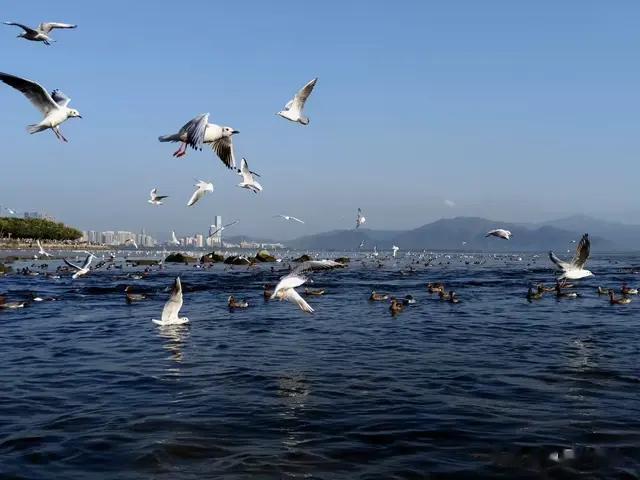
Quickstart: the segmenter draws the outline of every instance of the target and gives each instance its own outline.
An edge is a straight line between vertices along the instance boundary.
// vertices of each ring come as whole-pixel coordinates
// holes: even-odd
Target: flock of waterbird
[[[186,155],[188,148],[199,151],[207,144],[228,169],[236,170],[243,180],[237,186],[259,194],[264,188],[255,178],[261,176],[250,169],[246,157],[241,159],[240,168],[236,167],[233,136],[240,132],[232,127],[209,123],[209,112],[196,116],[183,125],[176,133],[160,136],[158,141],[179,143],[179,148],[173,154],[174,158]],[[0,81],[21,92],[43,115],[42,120],[27,127],[28,132],[32,134],[51,129],[60,141],[68,142],[59,127],[69,118],[83,118],[77,110],[69,107],[70,98],[59,90],[54,90],[50,93],[37,82],[13,75],[0,72]],[[271,294],[269,298],[290,301],[306,312],[313,313],[313,309],[295,290],[307,282],[306,272],[344,267],[344,264],[330,260],[312,260],[300,264],[281,279]],[[594,275],[584,268],[590,253],[590,238],[585,234],[577,245],[575,257],[569,262],[562,261],[553,252],[549,252],[550,259],[561,272],[555,290],[557,295],[571,296],[572,292],[562,292],[569,280],[577,280]],[[287,120],[307,126],[311,121],[304,113],[304,107],[319,79],[314,78],[301,88],[277,115]],[[44,22],[34,28],[15,22],[5,22],[6,25],[16,26],[24,30],[18,37],[48,45],[55,41],[49,36],[54,29],[75,29],[78,25],[56,22]],[[159,325],[174,325],[189,322],[185,317],[178,317],[183,303],[181,282],[179,276],[174,283],[170,297],[163,310],[161,320],[152,320]],[[195,189],[186,206],[193,206],[207,194],[214,191],[214,183],[196,179]],[[90,272],[90,265],[95,256],[88,251],[85,261],[80,265],[64,260],[67,266],[74,271],[71,278],[75,279]],[[150,191],[148,203],[159,207],[169,195],[160,195],[156,187]],[[501,228],[487,231],[486,236],[510,240],[513,233]],[[390,308],[393,314],[399,312],[411,299],[402,300],[392,299]],[[547,290],[539,285],[534,292],[531,287],[526,298],[530,300],[539,298]],[[278,214],[273,217],[304,225],[303,220],[292,215]],[[454,303],[458,302],[455,292],[445,292],[443,288],[439,291],[440,297]],[[612,291],[607,291],[612,303],[628,303],[628,290],[621,299],[616,299]],[[355,226],[356,230],[367,221],[363,213],[358,207]],[[211,237],[239,221],[218,227],[209,233]],[[38,240],[39,255],[50,257]],[[371,300],[387,299],[373,291]],[[173,231],[170,244],[180,245]],[[393,245],[392,254],[395,258],[399,247]],[[240,305],[232,296],[228,304]],[[130,240],[133,246],[137,248],[135,241]],[[373,255],[377,256],[375,246]]]

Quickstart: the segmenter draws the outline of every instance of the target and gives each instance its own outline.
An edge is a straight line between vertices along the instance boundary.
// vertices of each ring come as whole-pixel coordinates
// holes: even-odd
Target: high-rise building
[[[102,232],[102,243],[109,245],[112,245],[114,241],[115,237],[115,235],[114,231],[104,231],[106,232]]]
[[[209,245],[214,246],[222,246],[222,217],[218,215],[215,217],[215,221],[213,225],[211,225],[209,235],[210,233]]]
[[[201,234],[197,234],[196,237],[196,246],[199,248],[203,248],[204,246],[204,236]]]

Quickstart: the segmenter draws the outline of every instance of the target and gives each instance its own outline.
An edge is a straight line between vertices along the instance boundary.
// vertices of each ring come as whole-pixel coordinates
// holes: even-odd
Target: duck
[[[439,298],[442,301],[448,301],[450,298],[450,293],[445,292],[444,290],[441,290],[438,292]]]
[[[628,288],[626,282],[622,287],[621,292],[623,296],[630,295],[637,295],[638,293],[638,289],[634,288]]]
[[[404,310],[404,304],[400,301],[392,297],[391,302],[389,309],[392,315],[396,315]]]
[[[56,301],[58,299],[54,297],[42,297],[32,292],[30,295],[31,297],[31,301],[34,302],[52,301]]]
[[[386,294],[377,293],[374,291],[372,291],[370,296],[369,299],[371,301],[385,301],[389,299],[389,296]]]
[[[609,295],[609,289],[603,289],[600,285],[599,287],[598,285],[597,290],[598,295]]]
[[[552,292],[553,292],[557,289],[554,287],[547,287],[542,283],[541,283],[537,285],[537,290],[539,293]]]
[[[444,284],[440,283],[441,282],[438,282],[434,283],[428,283],[427,285],[427,289],[429,293],[437,293],[444,292]]]
[[[271,284],[265,284],[263,288],[263,296],[265,301],[269,301],[270,297],[273,295],[274,291],[274,286]]]
[[[622,296],[621,298],[616,298],[613,290],[609,290],[609,300],[611,305],[622,304],[627,304],[631,303],[631,299],[630,298],[626,296]]]
[[[540,291],[540,290],[539,286],[534,293],[534,291],[532,287],[528,288],[527,296],[527,300],[531,301],[532,300],[537,300],[541,299],[543,295],[543,291]]]
[[[411,305],[416,303],[416,301],[414,297],[413,296],[409,294],[410,295],[406,295],[402,301],[403,305]]]
[[[319,296],[324,295],[325,291],[324,289],[313,289],[305,288],[304,290],[304,294],[307,296]]]
[[[25,307],[26,302],[22,301],[23,302],[8,302],[4,301],[6,302],[0,303],[0,308],[5,309],[16,309]]]
[[[131,286],[126,286],[124,290],[126,298],[126,302],[130,304],[136,301],[141,301],[146,299],[148,297],[144,294],[140,293],[133,293],[131,292],[132,288]]]
[[[456,304],[460,302],[460,301],[457,297],[457,295],[455,291],[451,291],[449,294],[449,298],[448,299],[449,303]]]
[[[228,301],[228,306],[230,310],[232,310],[238,308],[247,308],[249,305],[247,301],[243,299],[244,300],[236,300],[234,296],[229,296]]]

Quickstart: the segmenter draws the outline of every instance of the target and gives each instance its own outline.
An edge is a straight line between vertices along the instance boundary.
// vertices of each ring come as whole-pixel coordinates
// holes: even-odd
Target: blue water
[[[12,275],[0,278],[0,290],[10,301],[27,297],[30,291],[59,300],[31,304],[17,311],[0,310],[0,471],[2,478],[57,479],[116,478],[120,479],[285,478],[338,479],[439,478],[639,478],[640,467],[640,297],[627,306],[612,306],[596,293],[596,285],[619,288],[623,281],[640,285],[639,257],[598,255],[588,264],[597,277],[580,282],[578,299],[557,301],[551,294],[531,304],[524,299],[529,282],[554,280],[547,258],[492,256],[466,258],[454,253],[427,266],[413,257],[382,261],[354,259],[347,269],[315,274],[313,288],[326,288],[326,296],[307,298],[317,313],[308,316],[289,303],[263,301],[262,284],[277,281],[284,264],[226,270],[221,264],[207,271],[176,265],[137,281],[125,276],[141,269],[100,270],[78,280]],[[187,326],[161,329],[150,321],[159,316],[175,275],[182,277]],[[418,302],[393,318],[387,304],[367,301],[371,289],[399,296],[412,294]],[[424,288],[429,281],[441,281],[458,292],[461,304],[441,302]],[[153,296],[149,301],[126,305],[123,290],[128,283]],[[225,301],[230,294],[248,299],[251,308],[229,312]],[[559,462],[549,458],[560,451]]]

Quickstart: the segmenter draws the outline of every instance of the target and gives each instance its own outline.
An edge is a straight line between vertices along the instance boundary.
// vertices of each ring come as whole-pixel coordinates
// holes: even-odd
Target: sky
[[[78,23],[77,30],[53,32],[54,46],[17,39],[18,28],[0,24],[0,71],[35,80],[50,90],[58,88],[67,94],[84,119],[70,119],[61,127],[70,143],[59,143],[51,131],[29,136],[24,128],[42,117],[17,91],[0,83],[1,204],[20,211],[42,211],[81,229],[165,232],[174,229],[180,235],[206,231],[216,215],[239,220],[234,233],[280,239],[354,226],[357,207],[364,209],[368,227],[376,229],[411,229],[442,217],[478,216],[507,221],[540,221],[580,213],[631,223],[640,223],[638,192],[640,137],[640,65],[638,61],[640,4],[635,0],[611,2],[582,0],[515,2],[510,0],[396,1],[253,1],[213,2],[209,0],[137,2],[114,0],[107,2],[29,0],[6,2],[1,20],[36,25],[43,20]],[[259,172],[264,190],[259,196],[236,186],[241,177],[226,169],[209,148],[175,160],[171,155],[178,145],[157,142],[157,136],[176,132],[187,120],[210,111],[210,121],[240,130],[234,138],[236,158],[246,157],[252,170]],[[275,115],[301,86],[314,77],[320,78],[304,110],[312,122],[307,126],[291,123]],[[191,208],[186,206],[196,178],[214,182],[215,191]],[[147,204],[148,191],[155,187],[170,197],[161,208]],[[280,213],[302,217],[306,224],[288,223],[272,217]]]

